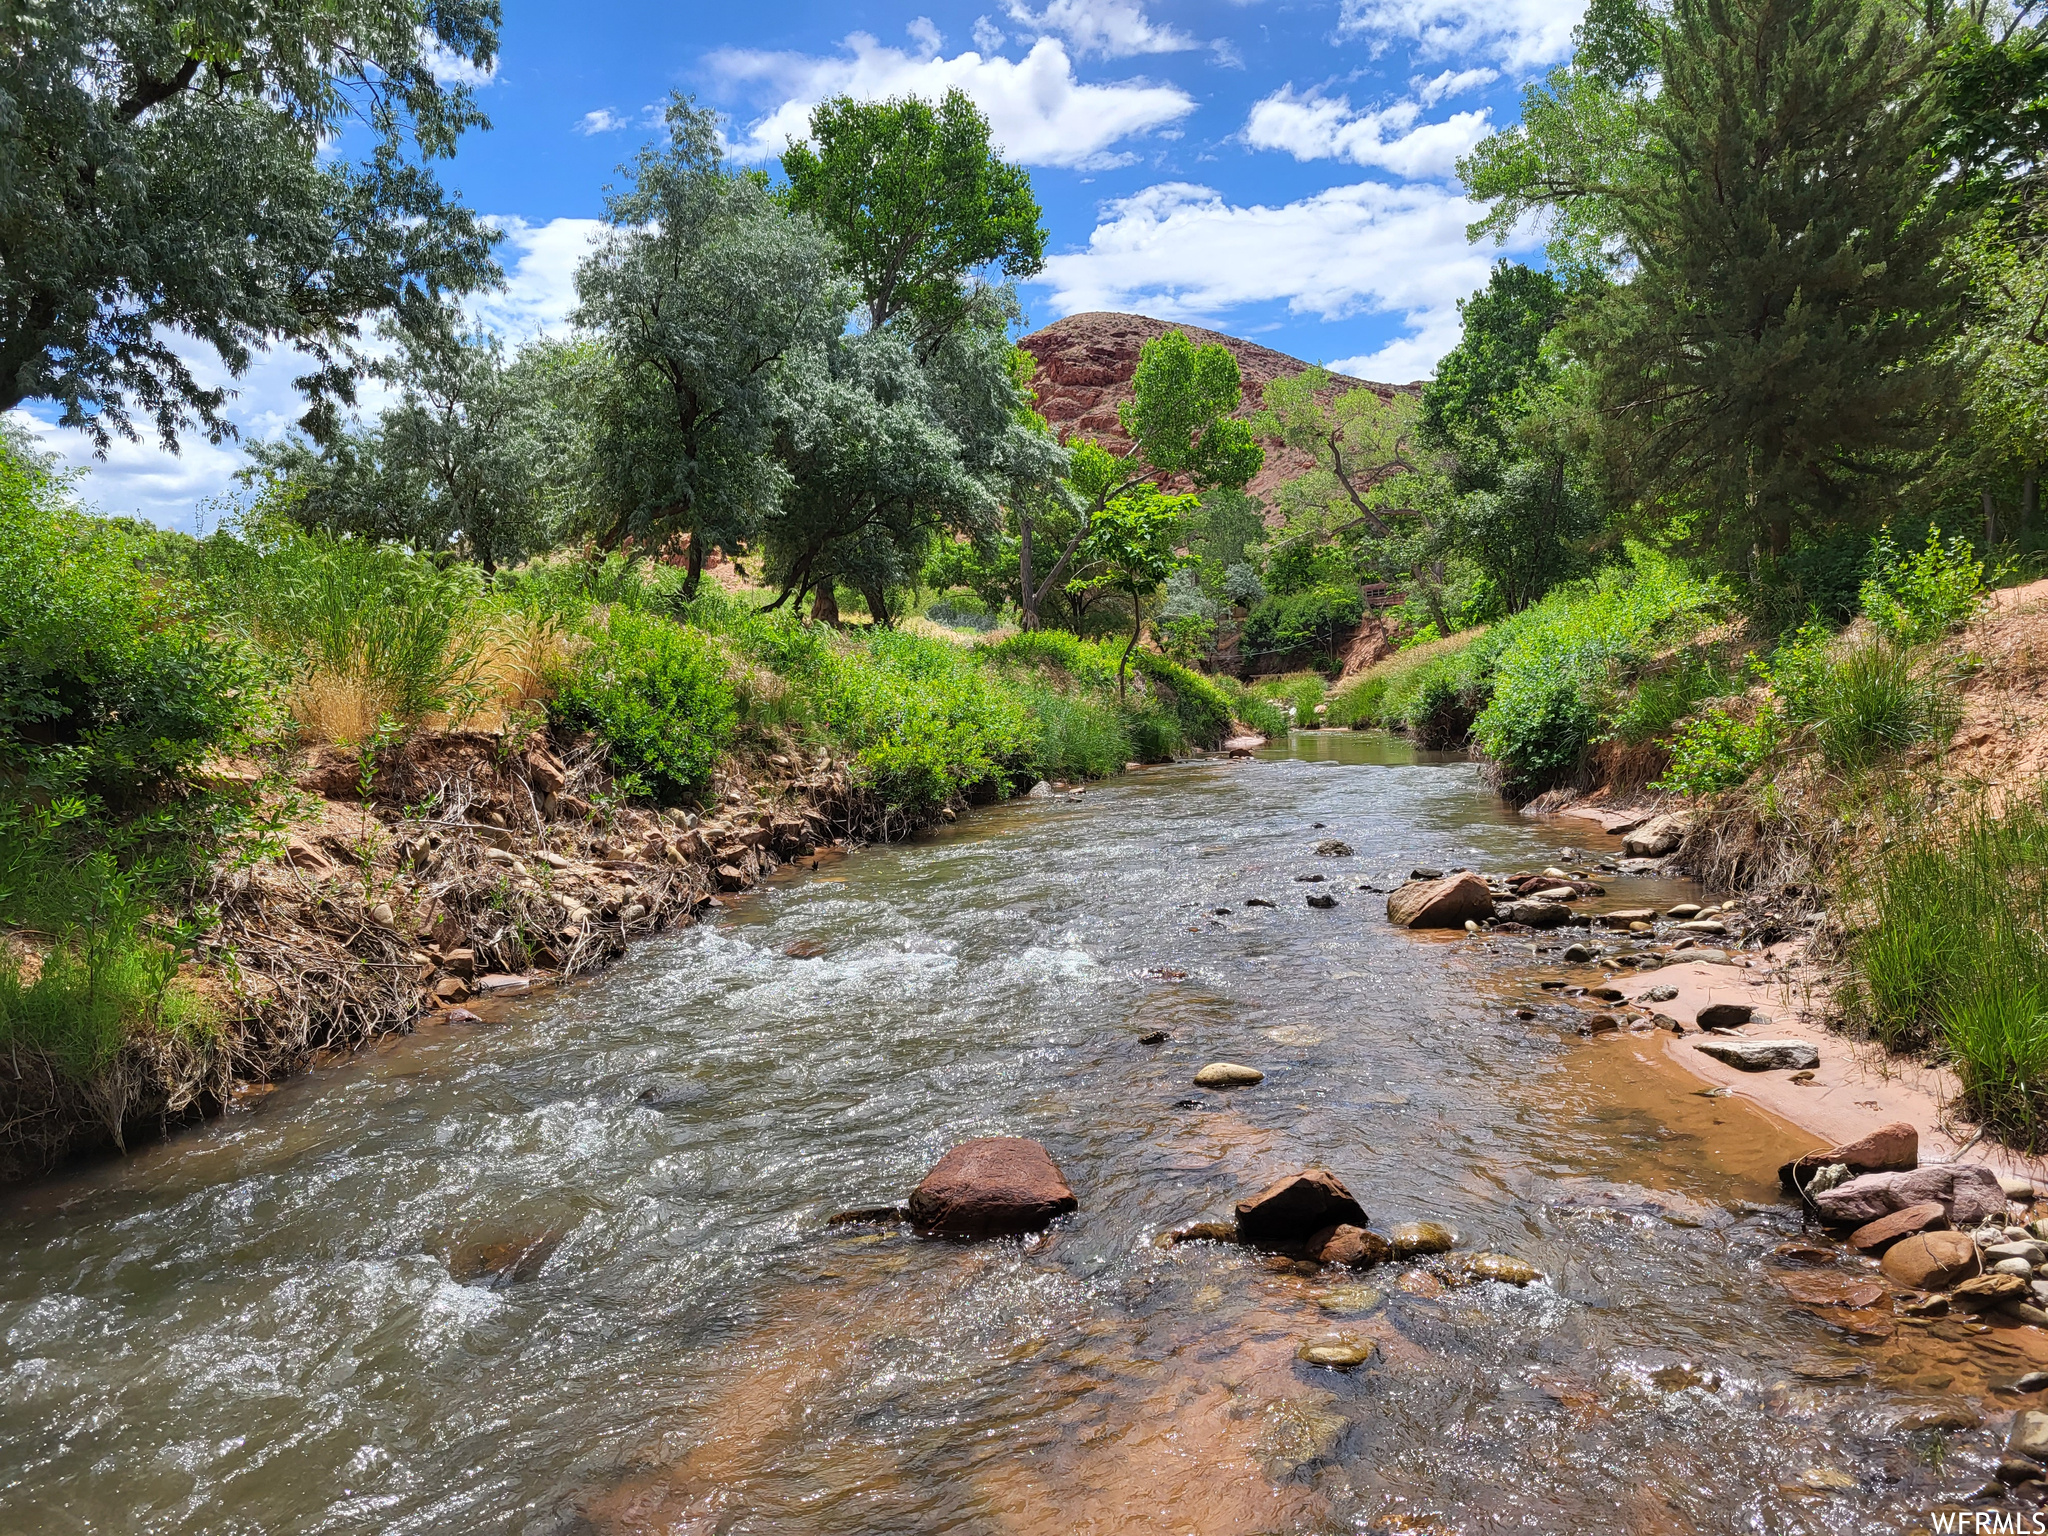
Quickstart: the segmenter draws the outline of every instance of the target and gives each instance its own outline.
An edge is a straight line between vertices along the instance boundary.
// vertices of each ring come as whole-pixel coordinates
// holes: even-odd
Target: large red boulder
[[[1240,1241],[1245,1243],[1296,1244],[1328,1229],[1346,1225],[1363,1228],[1369,1224],[1365,1211],[1341,1180],[1326,1169],[1310,1169],[1278,1179],[1234,1207]]]
[[[1077,1208],[1076,1196],[1041,1143],[1024,1137],[989,1137],[966,1141],[946,1152],[909,1196],[908,1209],[912,1222],[927,1231],[960,1236],[998,1236],[1034,1230]]]
[[[1489,921],[1495,916],[1493,898],[1484,878],[1468,872],[1433,880],[1409,881],[1388,896],[1387,910],[1390,921],[1410,929],[1435,928],[1462,928],[1468,920]]]
[[[1888,1172],[1864,1174],[1814,1196],[1812,1202],[1821,1219],[1833,1224],[1860,1227],[1890,1213],[1928,1202],[1939,1203],[1952,1227],[1971,1227],[1990,1216],[2006,1214],[2007,1198],[1995,1172],[1979,1163],[1931,1164],[1909,1172]]]

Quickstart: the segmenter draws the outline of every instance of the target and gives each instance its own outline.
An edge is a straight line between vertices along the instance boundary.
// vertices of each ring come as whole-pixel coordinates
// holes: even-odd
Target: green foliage
[[[1663,739],[1676,723],[1690,714],[1701,701],[1737,690],[1738,679],[1721,666],[1711,650],[1688,650],[1680,654],[1672,665],[1637,677],[1614,716],[1611,736],[1633,745]]]
[[[1242,488],[1262,467],[1264,455],[1249,424],[1233,416],[1242,398],[1241,376],[1235,357],[1220,342],[1197,347],[1183,331],[1172,330],[1145,343],[1132,380],[1133,400],[1119,407],[1119,420],[1157,476],[1187,475],[1201,491],[1216,487]]]
[[[1482,675],[1481,662],[1492,654],[1483,644],[1487,632],[1474,630],[1398,653],[1355,677],[1330,696],[1330,724],[1413,731],[1418,721],[1435,721],[1438,735],[1451,729],[1445,701],[1454,697],[1468,729],[1471,718],[1482,704],[1490,682]]]
[[[467,703],[478,644],[473,612],[482,592],[481,576],[469,565],[442,566],[397,546],[288,530],[283,536],[246,541],[224,531],[203,542],[196,563],[215,611],[239,621],[253,640],[299,682],[316,677],[353,680],[374,691],[379,705],[370,716],[385,714],[410,726],[435,713],[460,713]]]
[[[626,537],[657,552],[687,533],[694,573],[710,545],[730,549],[754,535],[787,486],[788,474],[772,452],[784,381],[783,360],[841,334],[851,293],[831,269],[832,242],[809,218],[791,216],[756,179],[726,169],[714,116],[677,96],[667,110],[667,143],[644,149],[631,167],[631,183],[606,200],[610,230],[578,269],[576,322],[603,339],[581,392],[590,420],[590,517],[600,545],[615,549]]]
[[[591,636],[590,648],[556,679],[550,714],[562,729],[591,731],[605,741],[626,792],[647,794],[667,804],[693,800],[708,786],[719,756],[731,743],[737,721],[737,704],[722,655],[704,635],[660,617],[615,607]]]
[[[1249,685],[1252,695],[1270,702],[1283,711],[1291,709],[1290,724],[1308,726],[1316,723],[1315,707],[1325,702],[1327,687],[1324,677],[1314,671],[1300,671],[1258,678]]]
[[[170,338],[184,336],[211,348],[237,377],[265,347],[309,355],[310,426],[332,428],[334,402],[351,403],[362,320],[386,312],[410,321],[444,287],[467,292],[498,277],[488,252],[498,237],[447,197],[421,160],[452,153],[460,133],[484,120],[451,63],[488,71],[496,60],[496,0],[326,0],[247,0],[233,5],[143,4],[133,0],[60,0],[7,10],[0,56],[0,316],[0,414],[33,397],[61,402],[64,422],[105,445],[141,415],[168,445],[193,426],[217,443],[230,431],[220,412],[230,391],[202,384]],[[358,143],[372,152],[359,166],[336,153]]]
[[[1363,613],[1363,600],[1356,587],[1325,584],[1285,597],[1269,597],[1248,615],[1240,633],[1240,653],[1248,660],[1315,649],[1333,661],[1337,645],[1355,629]]]
[[[1289,716],[1274,701],[1235,678],[1225,675],[1213,679],[1223,697],[1229,704],[1233,717],[1254,732],[1271,738],[1285,735],[1290,726]]]
[[[791,207],[814,218],[836,238],[839,266],[858,284],[871,326],[880,328],[902,314],[924,335],[936,334],[961,323],[966,279],[991,264],[1012,280],[1031,277],[1041,269],[1046,236],[1027,172],[1001,159],[991,146],[988,122],[965,93],[954,87],[936,105],[913,97],[859,103],[846,95],[821,103],[811,112],[809,141],[791,143],[781,159]]]
[[[35,810],[18,804],[0,805],[0,926],[34,935],[43,942],[40,971],[26,983],[12,950],[0,950],[0,1048],[40,1053],[72,1080],[87,1080],[111,1066],[133,1038],[161,1031],[201,1042],[211,1019],[198,1001],[173,989],[182,947],[153,933],[152,910],[178,860],[163,857],[122,864],[105,842],[106,827],[84,800],[69,796]]]
[[[1838,769],[1863,767],[1919,741],[1938,737],[1953,719],[1948,692],[1916,664],[1913,657],[1895,646],[1881,643],[1856,647],[1829,663],[1800,707],[1814,718],[1825,762]]]
[[[1522,391],[1548,382],[1554,367],[1542,348],[1543,338],[1561,321],[1567,306],[1567,289],[1550,273],[1502,260],[1493,267],[1486,289],[1458,302],[1462,325],[1461,341],[1439,362],[1432,380],[1423,388],[1417,435],[1426,446],[1451,449],[1471,433],[1488,437],[1497,448],[1505,445],[1507,428],[1520,412]]]
[[[1683,0],[1673,11],[1641,166],[1616,201],[1620,245],[1635,269],[1572,325],[1571,343],[1595,370],[1607,456],[1618,481],[1645,502],[1700,515],[1692,530],[1736,557],[1753,545],[1784,554],[1795,523],[1872,521],[1938,434],[1957,391],[1949,345],[1962,319],[1963,284],[1943,253],[1963,231],[1959,190],[1925,149],[1938,115],[1932,52],[1886,11],[1854,0]]]
[[[1491,697],[1475,719],[1474,736],[1481,750],[1497,765],[1505,790],[1528,796],[1572,777],[1590,747],[1608,732],[1618,688],[1663,646],[1685,639],[1725,597],[1716,585],[1693,578],[1672,561],[1638,546],[1629,566],[1610,569],[1594,581],[1557,589],[1533,607],[1488,631],[1481,655],[1492,674]]]
[[[59,483],[0,449],[0,778],[17,776],[42,793],[81,790],[121,808],[154,799],[210,755],[237,747],[254,721],[256,675],[239,647],[210,635],[190,592],[172,579],[152,579],[138,568],[149,547],[132,533],[71,508]]]
[[[1880,534],[1871,549],[1870,572],[1860,589],[1864,612],[1881,632],[1902,644],[1911,645],[1936,639],[1971,618],[1982,604],[1984,568],[1967,540],[1956,536],[1943,543],[1938,528],[1929,527],[1923,549],[1903,555],[1893,543],[1888,529]]]
[[[1157,708],[1170,712],[1184,741],[1200,747],[1216,747],[1228,733],[1233,717],[1233,700],[1211,679],[1162,655],[1139,651],[1133,658],[1137,669],[1149,683]]]
[[[1683,795],[1702,795],[1740,786],[1776,751],[1782,737],[1781,723],[1775,711],[1766,703],[1746,722],[1717,707],[1688,722],[1672,744],[1670,765],[1652,788]]]
[[[1070,781],[1107,776],[1119,772],[1125,762],[1133,760],[1134,747],[1124,713],[1111,702],[1059,690],[1025,688],[1034,728],[1029,760],[1031,771],[1042,779]]]
[[[2048,1095],[2048,860],[2048,803],[2030,799],[2008,806],[2002,818],[1981,807],[1966,819],[1898,828],[1868,863],[1853,867],[1850,912],[1869,915],[1851,928],[1846,944],[1858,981],[1850,1000],[1877,1038],[1894,1049],[1937,1049],[1962,1080],[1964,1113],[2012,1144],[2033,1151],[2041,1148]]]
[[[1163,495],[1147,485],[1111,499],[1094,515],[1083,545],[1083,563],[1092,573],[1069,584],[1072,589],[1098,588],[1121,592],[1130,600],[1133,627],[1118,667],[1119,693],[1124,692],[1126,668],[1140,637],[1145,601],[1181,563],[1175,544],[1182,515],[1196,506],[1195,497]]]

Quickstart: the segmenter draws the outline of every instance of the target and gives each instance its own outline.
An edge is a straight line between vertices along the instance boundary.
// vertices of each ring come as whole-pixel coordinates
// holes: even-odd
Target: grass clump
[[[2048,1141],[2048,797],[2013,803],[2001,817],[1981,805],[1951,830],[1924,825],[1903,828],[1882,846],[1859,878],[1852,871],[1851,894],[1867,917],[1849,930],[1846,949],[1859,977],[1848,1002],[1877,1039],[1895,1050],[1934,1050],[1949,1061],[1961,1082],[1966,1112],[2014,1145],[2036,1150]]]

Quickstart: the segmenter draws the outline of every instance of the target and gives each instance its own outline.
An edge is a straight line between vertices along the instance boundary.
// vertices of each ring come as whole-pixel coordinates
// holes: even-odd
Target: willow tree
[[[609,231],[577,271],[577,323],[603,340],[607,364],[587,391],[592,456],[591,515],[599,545],[612,549],[627,540],[654,550],[688,537],[687,592],[694,594],[708,547],[732,547],[756,535],[789,483],[774,454],[776,424],[786,405],[791,359],[839,335],[846,323],[850,293],[833,271],[831,242],[807,216],[788,211],[756,177],[731,172],[724,163],[713,115],[678,95],[667,110],[668,142],[645,148],[631,167],[631,184],[607,197]]]

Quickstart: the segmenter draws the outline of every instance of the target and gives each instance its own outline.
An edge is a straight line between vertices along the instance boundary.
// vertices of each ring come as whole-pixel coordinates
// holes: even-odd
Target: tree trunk
[[[1037,627],[1037,608],[1033,580],[1033,553],[1032,526],[1029,514],[1019,513],[1020,538],[1020,629],[1028,633]]]
[[[1791,533],[1790,514],[1775,511],[1767,525],[1767,552],[1774,557],[1782,557],[1789,553]]]
[[[1996,505],[1991,491],[1987,487],[1981,494],[1984,523],[1984,542],[1987,552],[1998,543],[1998,534]]]
[[[863,586],[862,591],[867,602],[872,620],[877,627],[886,628],[890,627],[891,623],[884,589],[876,586]]]
[[[1120,706],[1126,704],[1126,673],[1130,657],[1139,641],[1142,630],[1142,602],[1134,591],[1131,595],[1133,607],[1133,628],[1131,637],[1121,657],[1118,676]]]
[[[2031,530],[2038,507],[2038,477],[2030,471],[2023,477],[2017,527],[2015,531],[2015,538],[2023,542]]]
[[[836,586],[832,580],[826,579],[817,587],[810,617],[813,623],[823,622],[838,627],[842,621],[836,599]]]
[[[688,537],[686,576],[682,591],[685,601],[692,601],[697,594],[703,570],[703,548],[701,535],[694,529]]]

